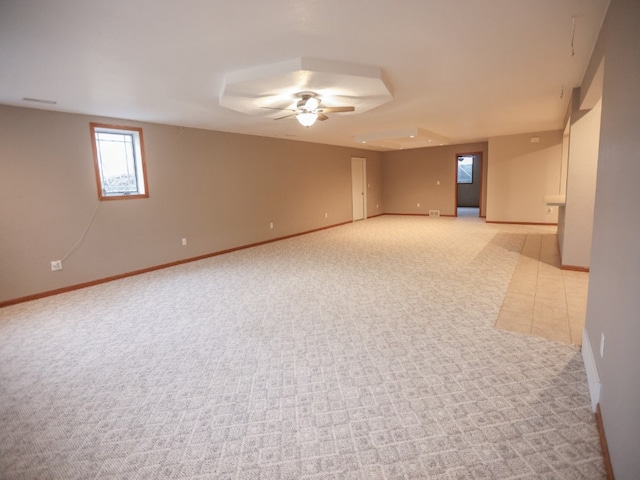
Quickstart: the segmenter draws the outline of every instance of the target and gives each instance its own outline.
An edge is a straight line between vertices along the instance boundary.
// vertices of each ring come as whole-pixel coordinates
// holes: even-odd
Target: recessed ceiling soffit
[[[370,133],[361,134],[354,137],[355,143],[378,147],[387,150],[407,149],[445,145],[450,143],[450,139],[446,137],[425,129],[416,127],[411,127],[402,129]]]
[[[219,96],[219,102],[221,106],[249,115],[270,118],[281,117],[282,113],[272,108],[295,108],[301,92],[314,92],[321,100],[325,107],[355,106],[353,114],[363,113],[391,100],[392,96],[383,79],[381,70],[374,67],[315,59],[303,58],[296,58],[290,60],[227,73]]]

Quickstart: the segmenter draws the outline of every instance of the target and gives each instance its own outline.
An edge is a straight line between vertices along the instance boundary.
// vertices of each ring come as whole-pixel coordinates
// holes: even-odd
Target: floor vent
[[[432,217],[439,217],[440,215],[440,210],[429,210],[429,216]]]

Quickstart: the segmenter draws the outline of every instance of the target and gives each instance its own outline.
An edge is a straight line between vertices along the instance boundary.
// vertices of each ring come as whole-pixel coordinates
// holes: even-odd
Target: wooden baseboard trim
[[[596,407],[595,415],[602,451],[607,480],[614,480],[614,476],[609,452],[601,413],[600,404],[598,403]]]
[[[22,303],[89,287],[105,283],[158,270],[193,262],[233,252],[283,240],[316,232],[352,223],[348,221],[302,232],[231,248],[193,257],[137,270],[73,285],[30,295],[0,302],[0,308]]]
[[[422,213],[386,213],[382,215],[397,216],[414,216],[427,217],[431,217],[428,213],[424,214]],[[458,215],[446,214],[441,214],[437,217],[433,217],[433,218],[444,217],[455,217]]]
[[[387,213],[384,215],[395,216],[422,216],[426,217],[430,216],[428,214],[416,213]]]
[[[499,224],[523,225],[530,225],[551,226],[556,226],[559,224],[555,223],[533,222],[527,222],[505,221],[488,221],[487,219],[486,223]]]
[[[584,272],[590,272],[589,267],[585,267],[569,265],[561,265],[560,269],[563,270],[573,271]]]

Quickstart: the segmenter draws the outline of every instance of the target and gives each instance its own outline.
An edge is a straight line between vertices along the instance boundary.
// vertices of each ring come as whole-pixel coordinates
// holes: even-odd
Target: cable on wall
[[[71,254],[79,247],[79,245],[82,243],[86,236],[90,227],[91,226],[96,215],[101,202],[98,201],[95,207],[87,225],[85,229],[77,242],[73,246],[66,255],[62,257],[61,261],[63,262],[72,255]]]
[[[576,27],[576,15],[572,16],[572,29],[571,48],[571,56],[573,57],[575,54],[574,44]]]

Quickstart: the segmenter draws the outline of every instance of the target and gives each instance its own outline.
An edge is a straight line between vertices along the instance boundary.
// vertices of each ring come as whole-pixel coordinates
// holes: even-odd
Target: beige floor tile
[[[531,316],[533,312],[534,301],[535,297],[531,294],[527,294],[515,292],[508,292],[505,298],[502,306],[502,310],[521,313]]]
[[[556,249],[554,252],[553,248],[542,245],[540,251],[540,260],[545,259],[550,257],[555,258],[559,258],[560,256],[559,251]]]
[[[542,234],[541,237],[541,246],[543,249],[547,249],[551,251],[558,251],[558,240],[556,234]]]
[[[563,281],[563,277],[560,269],[556,266],[550,265],[540,261],[539,266],[538,275],[545,277],[548,277],[562,281]]]
[[[588,285],[581,285],[570,282],[565,281],[564,286],[568,296],[584,298],[586,300],[588,293]]]
[[[525,243],[526,245],[531,244],[535,244],[540,245],[542,241],[542,234],[534,233],[532,233],[527,235]]]
[[[567,324],[568,326],[568,313],[566,309],[559,306],[552,306],[536,304],[534,305],[533,324],[549,326],[561,326]]]
[[[553,257],[547,257],[541,256],[540,260],[541,264],[551,267],[559,269],[560,265],[561,267],[561,262],[560,257],[555,258]]]
[[[532,321],[532,328],[542,329],[546,329],[550,330],[555,329],[564,331],[569,332],[570,328],[569,317],[567,316],[563,318],[561,317],[538,317],[534,315]]]
[[[534,335],[551,340],[566,343],[571,343],[571,336],[568,327],[563,329],[555,327],[541,327],[536,325],[532,325],[531,334]]]
[[[567,296],[566,300],[567,308],[568,315],[581,316],[586,316],[586,297],[584,300],[580,298],[571,297]]]
[[[501,310],[495,325],[495,328],[529,334],[531,331],[532,319],[531,315],[524,314],[520,312],[513,312],[505,310]]]
[[[516,270],[526,268],[528,268],[537,273],[539,265],[539,262],[537,258],[532,258],[524,256],[521,256],[516,265]]]
[[[531,327],[523,325],[507,323],[508,324],[496,324],[496,328],[503,330],[531,335]]]
[[[561,261],[556,234],[529,234],[526,238],[495,326],[502,329],[538,336],[556,341],[580,345],[585,318],[588,288],[588,273],[560,269]]]
[[[571,339],[571,343],[577,345],[582,345],[582,334],[584,329],[585,323],[585,315],[573,315],[569,314],[569,323]]]
[[[538,262],[535,261],[531,264],[523,263],[519,264],[515,267],[513,275],[516,276],[531,276],[537,279],[538,273]]]
[[[536,278],[518,278],[516,279],[512,279],[509,287],[508,292],[512,292],[526,294],[531,294],[535,293],[536,287]]]
[[[535,294],[536,298],[541,298],[557,300],[562,302],[566,302],[566,297],[564,288],[561,283],[559,286],[555,284],[551,285],[543,283],[538,282]]]
[[[536,252],[532,252],[524,251],[522,252],[521,253],[521,259],[527,259],[523,261],[535,262],[537,264],[539,261],[539,254]]]
[[[537,260],[539,259],[540,251],[540,250],[539,246],[533,245],[525,245],[522,250],[521,254],[526,258]]]
[[[574,282],[582,284],[588,284],[589,277],[589,273],[585,272],[580,272],[569,270],[561,270],[564,280],[568,282]]]

